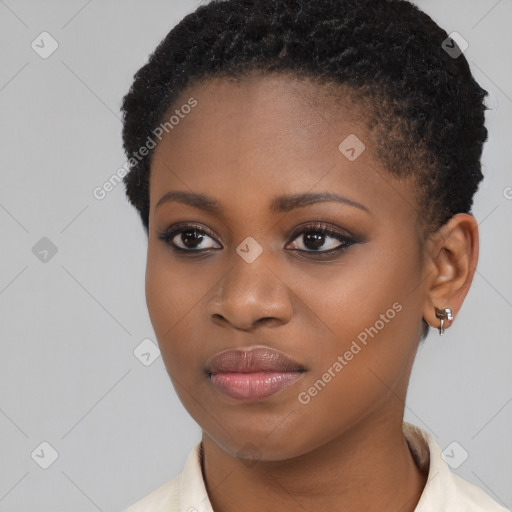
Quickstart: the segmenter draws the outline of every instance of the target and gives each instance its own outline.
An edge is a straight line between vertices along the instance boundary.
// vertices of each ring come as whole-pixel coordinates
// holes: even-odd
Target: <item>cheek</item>
[[[294,289],[307,306],[320,327],[324,329],[328,339],[336,349],[341,348],[362,333],[362,339],[367,328],[374,332],[375,323],[379,333],[388,333],[394,337],[414,342],[417,322],[419,318],[417,309],[420,310],[422,269],[420,254],[412,242],[401,240],[401,243],[375,242],[370,246],[358,246],[337,264],[321,266],[313,273],[298,273],[295,279]],[[407,309],[409,314],[402,313]],[[399,314],[396,309],[402,310]]]
[[[399,257],[392,245],[361,251],[352,258],[347,258],[339,270],[316,278],[299,286],[308,290],[306,301],[321,320],[319,336],[316,343],[310,345],[315,354],[314,365],[305,386],[321,380],[329,382],[326,393],[321,381],[317,387],[322,389],[323,398],[317,401],[339,400],[342,395],[348,410],[357,410],[362,395],[371,400],[384,392],[405,374],[415,352],[421,325],[421,289],[418,285],[421,278],[421,259],[411,243],[409,247],[401,246],[404,257]]]
[[[145,288],[146,302],[150,318],[166,367],[174,373],[181,362],[186,362],[187,366],[193,365],[192,357],[199,337],[195,335],[193,318],[196,313],[195,308],[200,307],[202,297],[207,289],[206,285],[201,287],[201,282],[192,271],[173,265],[165,250],[149,247],[148,251],[145,281]]]

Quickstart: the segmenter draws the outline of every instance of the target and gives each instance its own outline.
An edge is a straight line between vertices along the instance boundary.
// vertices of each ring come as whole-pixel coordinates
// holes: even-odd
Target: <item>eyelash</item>
[[[292,249],[294,251],[309,254],[326,256],[339,253],[346,249],[359,241],[352,237],[335,230],[330,229],[326,223],[319,221],[302,227],[293,233],[291,240],[292,242],[299,237],[306,234],[317,234],[326,235],[334,238],[341,242],[341,245],[333,249],[321,251],[314,250]],[[210,229],[205,226],[201,226],[197,224],[180,224],[182,225],[173,226],[158,234],[158,238],[168,245],[174,251],[181,254],[192,255],[204,254],[210,251],[219,250],[218,248],[198,249],[184,249],[175,245],[172,241],[177,235],[187,232],[195,232],[201,235],[206,235],[213,239],[217,244],[219,243]]]

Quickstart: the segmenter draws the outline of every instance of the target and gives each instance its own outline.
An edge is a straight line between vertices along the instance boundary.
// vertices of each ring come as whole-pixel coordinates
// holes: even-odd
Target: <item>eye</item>
[[[292,240],[293,249],[300,252],[309,253],[317,253],[320,255],[327,255],[335,253],[347,248],[356,242],[353,238],[344,233],[329,228],[327,224],[318,222],[302,228],[300,231],[296,231]],[[217,243],[211,230],[206,227],[195,224],[187,224],[183,225],[172,226],[158,235],[158,238],[171,247],[175,251],[186,253],[199,253],[206,252],[213,249],[222,249],[221,245]],[[209,239],[213,240],[213,244],[208,242]],[[294,242],[301,238],[301,242]],[[322,248],[323,246],[324,250],[318,250]]]
[[[330,229],[325,223],[318,222],[302,229],[294,235],[296,237],[292,243],[295,249],[302,252],[325,254],[331,254],[346,249],[356,241],[346,234]],[[294,241],[302,239],[299,243]],[[322,248],[323,246],[324,250],[318,250]]]
[[[208,246],[208,238],[213,239],[213,234],[208,228],[187,224],[188,225],[175,226],[159,234],[158,238],[163,241],[177,251],[190,252],[201,252],[213,249],[223,248],[219,244],[215,247],[210,244]]]

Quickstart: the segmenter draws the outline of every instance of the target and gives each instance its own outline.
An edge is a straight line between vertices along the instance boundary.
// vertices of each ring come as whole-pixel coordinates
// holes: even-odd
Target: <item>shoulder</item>
[[[511,512],[499,504],[479,487],[463,479],[454,473],[446,461],[437,443],[430,434],[414,425],[403,423],[403,430],[413,457],[418,467],[428,474],[428,479],[415,511],[418,512]]]
[[[123,512],[177,512],[183,510],[201,512],[213,512],[209,501],[202,474],[201,461],[201,443],[197,443],[191,451],[190,451],[181,474],[169,480],[122,511]]]
[[[124,512],[170,512],[179,510],[180,492],[181,474],[169,480],[127,508],[122,511]]]

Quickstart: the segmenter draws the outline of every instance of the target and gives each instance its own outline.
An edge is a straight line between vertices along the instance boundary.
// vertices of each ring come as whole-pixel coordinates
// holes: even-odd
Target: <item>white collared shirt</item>
[[[442,456],[441,450],[433,438],[425,431],[416,426],[403,422],[403,432],[417,464],[421,469],[428,469],[428,479],[414,512],[510,512],[496,502],[481,489],[452,473]],[[182,474],[168,481],[123,511],[124,512],[213,512],[202,475],[200,456],[200,443],[198,443],[188,455]]]

